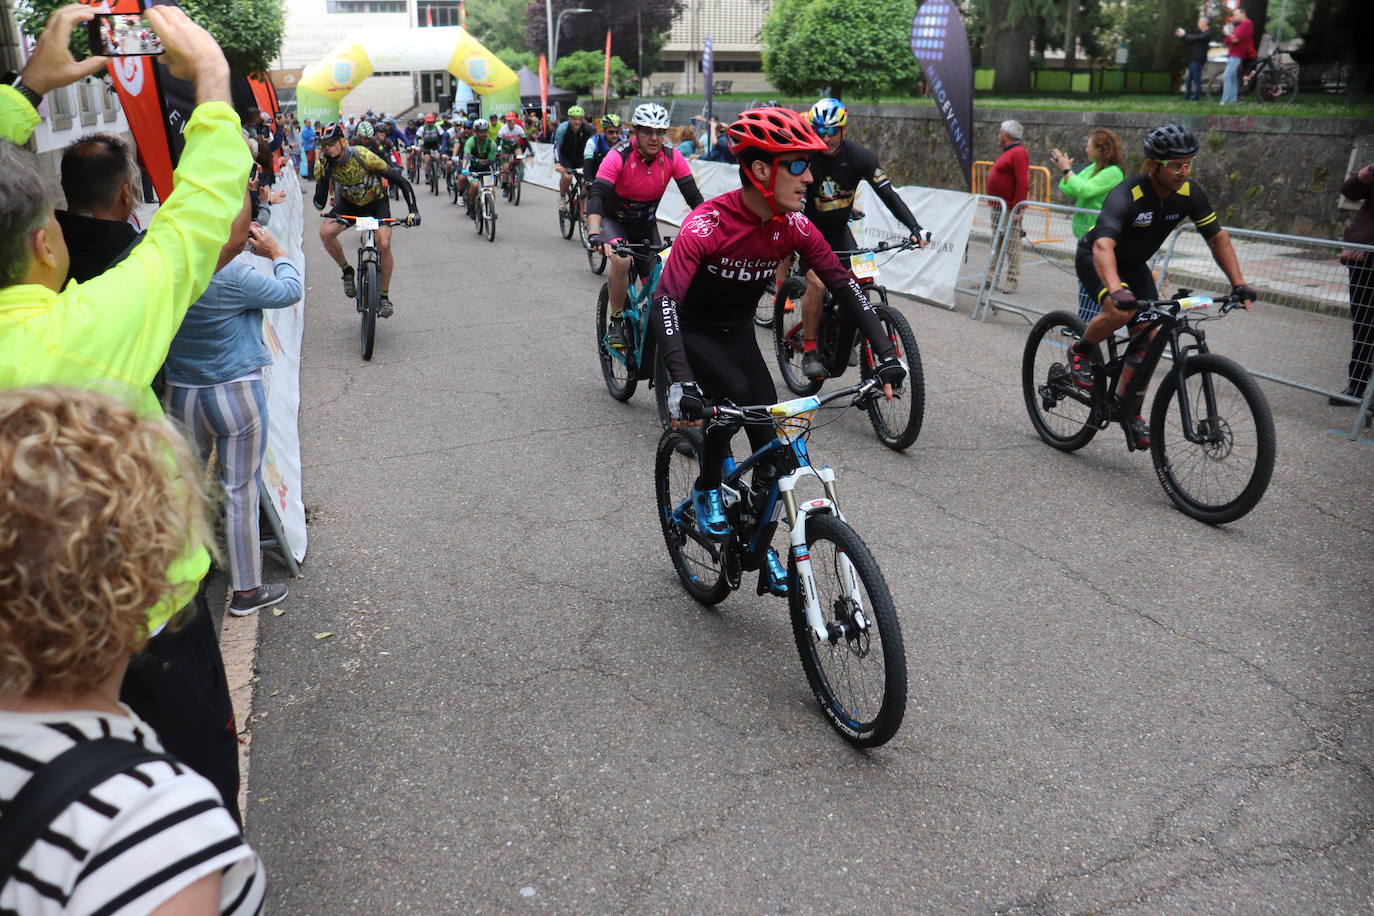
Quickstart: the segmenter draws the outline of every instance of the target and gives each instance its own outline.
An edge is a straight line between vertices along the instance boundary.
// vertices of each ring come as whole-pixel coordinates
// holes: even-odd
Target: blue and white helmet
[[[631,120],[631,126],[640,127],[667,129],[670,125],[669,113],[663,106],[653,103],[644,103],[635,108]]]
[[[824,127],[843,128],[847,125],[847,107],[840,100],[833,98],[823,98],[813,105],[810,111],[810,116],[813,127],[820,128]]]

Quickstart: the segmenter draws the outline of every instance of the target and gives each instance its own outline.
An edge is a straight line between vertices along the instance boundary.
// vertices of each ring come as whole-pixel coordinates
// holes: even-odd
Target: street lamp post
[[[559,34],[564,17],[574,14],[594,13],[594,10],[587,8],[574,8],[560,11],[551,34],[549,61],[548,68],[551,76],[557,61],[557,51]],[[552,0],[546,0],[546,5],[551,5]]]

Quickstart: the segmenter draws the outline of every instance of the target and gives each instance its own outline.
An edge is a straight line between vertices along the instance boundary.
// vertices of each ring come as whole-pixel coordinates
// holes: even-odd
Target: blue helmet
[[[843,102],[834,98],[823,98],[813,105],[810,111],[811,124],[817,128],[825,127],[842,128],[846,126],[847,120],[847,109]]]

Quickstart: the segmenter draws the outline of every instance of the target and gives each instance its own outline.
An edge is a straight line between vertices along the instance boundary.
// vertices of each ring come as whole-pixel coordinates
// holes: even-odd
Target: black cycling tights
[[[777,399],[776,389],[756,341],[753,325],[694,328],[684,325],[682,329],[684,347],[690,367],[706,398],[713,401],[727,399],[738,405],[773,404]],[[700,490],[721,486],[723,461],[730,453],[730,441],[736,430],[728,427],[717,427],[708,430],[705,436],[701,471],[696,484]],[[752,449],[756,450],[772,441],[774,434],[772,423],[749,424],[745,427]]]

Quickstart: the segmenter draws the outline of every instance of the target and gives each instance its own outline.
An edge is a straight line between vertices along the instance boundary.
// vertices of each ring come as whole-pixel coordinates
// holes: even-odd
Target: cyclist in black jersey
[[[580,106],[574,105],[568,109],[568,119],[557,126],[554,137],[555,170],[559,176],[559,210],[567,210],[567,194],[572,181],[572,172],[583,167],[583,155],[587,142],[596,135],[595,127],[586,122],[584,109]]]
[[[1190,181],[1191,169],[1200,144],[1184,125],[1170,122],[1150,131],[1143,140],[1146,172],[1118,185],[1107,195],[1095,226],[1081,237],[1075,256],[1075,269],[1082,286],[1102,305],[1102,312],[1089,323],[1081,340],[1070,348],[1070,367],[1074,384],[1091,389],[1093,378],[1090,360],[1101,342],[1137,317],[1137,299],[1158,299],[1158,291],[1148,262],[1174,230],[1189,218],[1208,245],[1215,261],[1232,284],[1232,293],[1240,297],[1247,309],[1258,295],[1245,281],[1232,244],[1201,188]],[[1149,447],[1148,425],[1138,416],[1133,425],[1133,433],[1140,448]],[[1124,367],[1117,390],[1125,390],[1144,352]]]
[[[861,181],[868,181],[888,209],[908,230],[913,242],[922,247],[929,241],[929,234],[925,233],[869,150],[844,136],[847,129],[847,108],[839,99],[823,98],[810,109],[810,122],[827,149],[811,154],[810,169],[814,179],[808,190],[804,213],[818,228],[833,250],[843,250],[858,247],[847,225],[852,217],[855,193]],[[816,354],[817,338],[825,286],[815,272],[807,269],[807,288],[803,298],[803,329],[804,351],[801,367],[802,374],[814,379],[825,378],[829,373]],[[778,279],[785,278],[791,259],[780,267]]]

